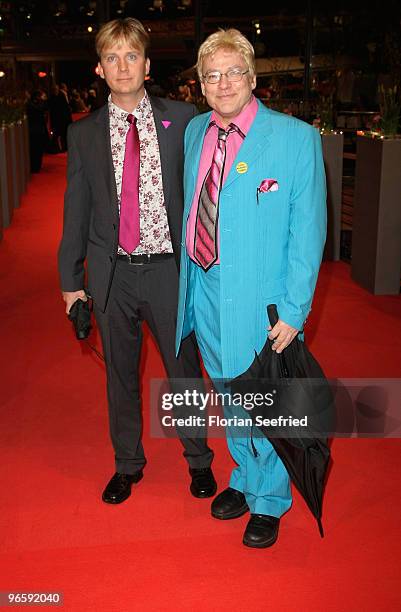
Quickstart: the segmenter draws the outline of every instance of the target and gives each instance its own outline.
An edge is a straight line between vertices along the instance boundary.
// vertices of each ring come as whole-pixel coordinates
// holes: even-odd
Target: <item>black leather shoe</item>
[[[243,538],[243,544],[249,547],[261,548],[265,548],[273,545],[277,539],[278,535],[280,519],[269,515],[251,514],[251,517],[247,525]]]
[[[229,487],[221,492],[213,501],[211,505],[211,513],[213,517],[224,520],[229,519],[233,519],[241,516],[249,510],[244,494],[237,490],[236,490]]]
[[[105,503],[114,504],[118,504],[126,500],[131,495],[131,486],[133,483],[137,483],[143,478],[143,471],[141,470],[133,474],[127,474],[115,473],[111,479],[103,492],[102,499]]]
[[[213,473],[210,467],[205,468],[190,468],[189,472],[192,478],[190,489],[192,495],[198,498],[206,498],[214,496],[216,492],[217,488],[217,484],[214,477]]]

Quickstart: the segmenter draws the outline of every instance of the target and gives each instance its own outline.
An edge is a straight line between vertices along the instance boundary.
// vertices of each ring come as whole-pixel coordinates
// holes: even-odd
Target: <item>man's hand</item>
[[[290,326],[283,321],[279,319],[272,329],[270,325],[268,327],[269,332],[269,337],[272,341],[274,338],[274,343],[272,346],[272,350],[274,350],[278,353],[280,353],[289,345],[299,332],[296,328]]]
[[[62,292],[63,299],[66,304],[66,314],[68,315],[71,307],[78,299],[82,299],[83,301],[87,301],[87,297],[84,290],[78,290],[80,291],[70,292]]]

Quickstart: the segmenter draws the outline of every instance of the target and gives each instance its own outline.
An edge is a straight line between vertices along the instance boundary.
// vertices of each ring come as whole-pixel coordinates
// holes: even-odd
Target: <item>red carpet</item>
[[[100,493],[114,470],[112,452],[108,437],[103,364],[74,339],[60,296],[56,268],[56,252],[61,230],[65,156],[46,156],[42,173],[32,177],[28,191],[0,247],[1,305],[1,425],[2,467],[0,533],[0,591],[63,591],[65,610],[117,612],[175,610],[217,611],[238,610],[305,612],[378,610],[395,611],[400,609],[401,549],[400,500],[401,440],[335,440],[332,447],[333,463],[323,509],[326,536],[323,541],[303,501],[295,491],[293,509],[282,519],[279,540],[271,550],[248,550],[240,543],[247,518],[220,523],[209,516],[210,501],[193,499],[188,490],[189,478],[179,442],[150,439],[145,407],[145,443],[148,459],[144,480],[134,488],[132,497],[118,508],[101,503]],[[314,305],[307,326],[309,344],[330,377],[401,377],[401,325],[399,297],[374,297],[352,283],[347,264],[324,264]],[[214,466],[220,490],[225,487],[232,465],[224,440],[211,440],[216,456]],[[148,398],[147,379],[164,375],[154,343],[148,338],[144,371],[144,406]]]

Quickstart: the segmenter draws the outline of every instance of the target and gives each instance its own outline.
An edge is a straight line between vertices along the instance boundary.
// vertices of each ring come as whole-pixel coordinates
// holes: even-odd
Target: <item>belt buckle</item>
[[[129,261],[129,265],[141,266],[144,265],[142,262],[136,262],[131,258],[136,257],[131,254],[129,254],[128,257]]]
[[[129,265],[143,266],[144,265],[147,263],[149,263],[151,255],[149,254],[134,255],[130,254],[128,255],[129,259]],[[147,261],[140,262],[136,261],[133,261],[133,259],[131,259],[136,257],[142,257],[147,258]]]

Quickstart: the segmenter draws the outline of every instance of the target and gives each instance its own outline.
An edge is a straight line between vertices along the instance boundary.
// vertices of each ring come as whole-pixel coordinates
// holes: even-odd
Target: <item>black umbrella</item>
[[[312,513],[317,520],[320,533],[323,538],[323,530],[321,521],[323,492],[330,455],[327,439],[328,432],[333,431],[334,400],[331,388],[319,364],[307,348],[304,342],[296,338],[279,354],[272,350],[273,341],[268,338],[260,354],[255,353],[255,358],[251,365],[245,372],[226,384],[231,389],[231,395],[250,393],[254,397],[270,398],[273,403],[265,403],[253,406],[249,413],[255,425],[270,441],[285,466],[292,481],[303,497]],[[278,317],[276,305],[267,306],[269,320],[272,327],[277,323]],[[303,422],[304,426],[297,425],[297,421]],[[256,449],[251,439],[255,454]]]

